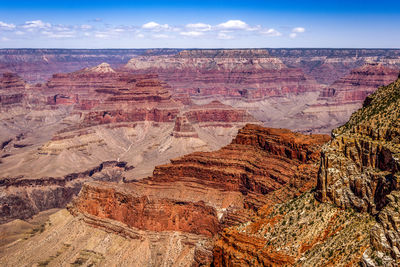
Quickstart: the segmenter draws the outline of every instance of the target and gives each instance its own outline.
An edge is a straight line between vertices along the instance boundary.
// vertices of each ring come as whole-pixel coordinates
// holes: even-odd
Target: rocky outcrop
[[[369,246],[369,230],[373,225],[373,219],[367,214],[356,214],[350,210],[342,210],[329,204],[316,201],[312,193],[308,192],[299,197],[273,207],[267,207],[259,212],[257,217],[246,223],[224,229],[215,243],[213,251],[213,266],[353,266],[359,262],[364,252]]]
[[[123,162],[104,162],[94,168],[80,173],[72,173],[63,177],[44,177],[40,178],[18,177],[2,177],[0,180],[0,185],[2,192],[0,199],[0,212],[1,216],[0,223],[4,223],[17,218],[22,219],[26,219],[41,211],[56,208],[63,208],[66,204],[70,202],[73,197],[79,193],[83,183],[92,180],[109,181],[118,182],[123,180],[123,171],[130,168]]]
[[[385,206],[384,197],[397,187],[397,174],[399,170],[398,155],[400,151],[398,145],[399,128],[397,116],[398,112],[399,80],[387,86],[383,87],[365,100],[364,107],[352,115],[348,123],[332,132],[335,137],[330,144],[324,148],[321,163],[317,195],[319,199],[323,201],[330,200],[342,207],[355,207],[361,210],[375,213]]]
[[[400,149],[399,142],[400,130],[399,119],[400,78],[393,83],[380,88],[365,100],[363,108],[354,113],[348,123],[333,131],[334,139],[323,149],[317,187],[316,197],[320,200],[325,202],[330,201],[343,208],[352,208],[360,211],[364,211],[376,216],[377,224],[371,231],[371,238],[372,248],[364,254],[364,260],[366,264],[373,259],[377,263],[396,266],[399,262],[400,258],[398,238],[400,236],[396,225],[400,214],[397,198],[399,187],[400,168],[399,161]]]
[[[319,147],[328,140],[329,136],[317,135],[307,136],[282,129],[272,129],[249,124],[241,130],[231,144],[215,152],[197,152],[172,160],[170,164],[162,165],[155,168],[153,176],[142,180],[121,185],[101,182],[92,182],[85,186],[69,208],[73,214],[116,220],[128,226],[148,231],[179,231],[211,238],[224,227],[247,221],[264,205],[272,205],[298,195],[312,187],[315,183],[317,172],[316,162],[319,158]],[[209,263],[211,259],[211,250],[207,251],[201,263]],[[94,219],[91,224],[96,224]]]
[[[393,83],[380,88],[366,99],[362,108],[353,114],[348,123],[334,130],[332,134],[334,138],[323,147],[315,194],[311,192],[272,208],[268,205],[260,208],[257,215],[249,222],[225,229],[216,242],[213,252],[214,257],[213,262],[214,266],[273,266],[278,265],[301,266],[317,265],[347,266],[359,264],[363,266],[399,266],[399,222],[400,214],[398,181],[399,173],[399,120],[400,78]]]
[[[171,199],[154,197],[151,195],[142,195],[138,194],[133,190],[124,190],[115,185],[96,183],[92,183],[84,186],[79,195],[79,201],[74,202],[74,210],[87,213],[96,217],[112,219],[123,223],[129,226],[143,230],[158,231],[179,231],[201,235],[212,236],[218,232],[219,226],[216,210],[200,201],[198,202],[175,201]],[[124,186],[125,188],[134,189],[128,186]]]

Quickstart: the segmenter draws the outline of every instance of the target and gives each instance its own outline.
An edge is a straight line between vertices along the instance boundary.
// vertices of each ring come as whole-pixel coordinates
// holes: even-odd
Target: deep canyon
[[[0,49],[0,227],[1,231],[0,262],[2,266],[110,266],[349,266],[359,264],[363,266],[397,266],[400,260],[399,203],[399,142],[400,49],[106,49],[100,50],[70,49]]]

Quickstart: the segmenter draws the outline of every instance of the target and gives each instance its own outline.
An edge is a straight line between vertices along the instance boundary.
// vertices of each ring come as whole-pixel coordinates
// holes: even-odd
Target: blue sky
[[[309,1],[254,1],[250,0],[214,1],[205,0],[193,1],[104,1],[100,0],[94,1],[0,1],[0,48],[159,48],[163,47],[186,48],[242,48],[265,47],[322,47],[345,48],[400,48],[400,1]]]

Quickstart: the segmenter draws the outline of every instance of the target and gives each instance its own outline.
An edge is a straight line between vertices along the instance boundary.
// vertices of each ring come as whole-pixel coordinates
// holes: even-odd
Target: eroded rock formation
[[[266,206],[260,209],[257,216],[250,222],[225,229],[216,243],[214,250],[214,266],[256,265],[263,266],[283,265],[298,266],[311,265],[322,266],[326,265],[343,266],[359,264],[363,266],[399,266],[399,220],[400,214],[398,182],[399,172],[399,107],[400,78],[393,83],[380,88],[366,99],[362,108],[352,115],[349,122],[333,131],[334,138],[323,147],[315,197],[309,193],[273,208]]]
[[[271,56],[266,50],[185,50],[173,56],[136,57],[130,60],[124,69],[134,72],[145,73],[158,73],[161,78],[171,84],[175,92],[182,93],[187,93],[193,97],[205,97],[222,96],[226,98],[234,97],[251,100],[262,99],[273,96],[282,96],[288,94],[299,94],[318,90],[319,86],[314,79],[305,75],[301,69],[287,68],[279,58]]]
[[[400,133],[399,116],[400,78],[393,83],[387,86],[379,88],[375,93],[365,99],[363,108],[353,114],[348,123],[333,131],[334,139],[323,150],[316,197],[322,201],[330,201],[343,208],[352,208],[370,213],[377,216],[377,224],[372,231],[372,252],[368,251],[365,256],[365,262],[369,261],[371,256],[377,262],[382,262],[388,265],[399,263],[400,257],[398,240],[400,235],[397,229],[397,219],[400,215],[397,200],[400,165],[399,164],[400,144],[399,139]]]
[[[148,231],[179,231],[209,238],[214,236],[224,227],[248,221],[262,206],[275,204],[294,197],[311,188],[315,183],[317,172],[317,162],[319,158],[319,147],[328,140],[329,136],[317,135],[308,136],[281,129],[264,128],[256,125],[248,125],[241,130],[231,144],[215,152],[198,152],[173,160],[168,164],[156,167],[153,176],[142,180],[121,185],[111,183],[97,182],[87,183],[69,208],[73,214],[90,218],[90,224],[107,229],[106,225],[97,224],[95,218],[110,219],[121,222],[126,226]],[[211,248],[204,250],[201,264],[209,263],[212,258]]]

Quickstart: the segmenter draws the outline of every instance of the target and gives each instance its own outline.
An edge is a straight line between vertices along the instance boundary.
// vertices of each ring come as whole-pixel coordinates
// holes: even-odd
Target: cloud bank
[[[202,41],[213,40],[220,40],[220,42],[231,42],[236,39],[263,38],[268,41],[271,38],[285,38],[288,40],[293,39],[306,32],[306,28],[298,26],[293,27],[289,30],[281,30],[265,25],[252,25],[242,20],[236,19],[232,19],[213,24],[202,21],[191,22],[183,25],[175,25],[167,23],[161,23],[157,21],[148,21],[138,25],[113,25],[104,23],[100,18],[89,20],[84,24],[67,25],[65,24],[58,24],[54,21],[50,22],[39,19],[33,20],[28,20],[21,24],[5,21],[0,21],[0,29],[1,41],[6,42],[13,40],[31,40],[35,39],[46,40],[59,40],[68,39],[72,40],[76,39],[83,40],[113,40],[117,39],[122,40],[155,40],[159,39],[180,40],[190,40],[190,39]]]

